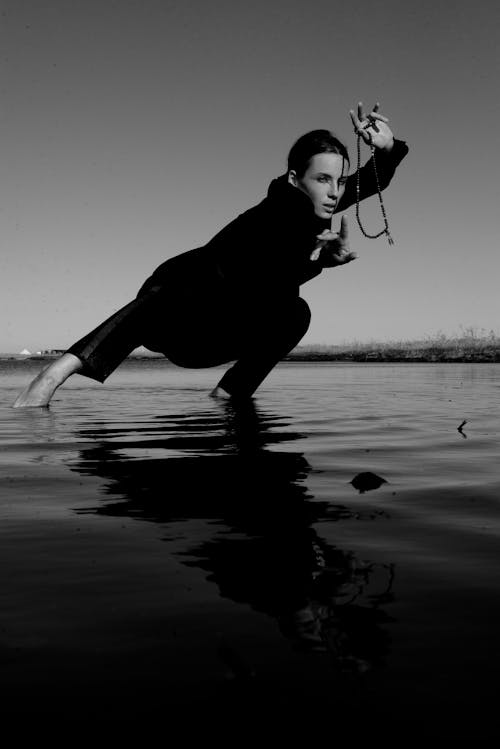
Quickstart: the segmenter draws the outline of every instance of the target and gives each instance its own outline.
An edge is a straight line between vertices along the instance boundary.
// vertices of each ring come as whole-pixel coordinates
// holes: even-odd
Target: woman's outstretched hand
[[[346,216],[342,216],[341,221],[340,230],[338,233],[333,231],[333,219],[331,230],[325,229],[321,234],[317,236],[317,246],[310,258],[313,261],[318,260],[322,267],[334,267],[348,263],[357,258],[357,254],[350,251],[348,240],[348,225]]]
[[[350,115],[356,134],[359,134],[367,144],[372,145],[380,149],[389,151],[393,148],[394,138],[392,131],[388,126],[388,118],[379,113],[379,102],[374,106],[370,114],[365,116],[362,102],[358,102],[357,113],[350,109]]]

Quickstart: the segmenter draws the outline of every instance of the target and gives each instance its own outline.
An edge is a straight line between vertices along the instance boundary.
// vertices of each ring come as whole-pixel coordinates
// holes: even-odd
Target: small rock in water
[[[383,484],[388,482],[386,480],[371,472],[363,472],[356,475],[350,483],[361,493],[377,489]]]

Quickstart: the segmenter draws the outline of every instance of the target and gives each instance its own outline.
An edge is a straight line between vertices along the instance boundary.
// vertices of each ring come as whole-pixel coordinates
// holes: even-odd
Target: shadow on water
[[[382,665],[388,646],[388,636],[383,625],[390,620],[382,606],[392,600],[393,567],[359,561],[352,553],[328,543],[321,535],[321,523],[339,521],[352,515],[346,507],[313,499],[305,482],[312,469],[302,453],[280,448],[302,437],[281,416],[257,411],[252,403],[235,407],[228,404],[212,410],[160,416],[142,432],[129,426],[119,429],[97,424],[81,431],[82,438],[95,440],[70,467],[82,474],[98,476],[106,480],[106,493],[114,499],[84,512],[152,521],[166,526],[170,523],[201,518],[215,529],[208,541],[194,543],[187,532],[185,549],[177,553],[183,564],[203,569],[223,598],[250,605],[252,609],[275,619],[281,633],[300,651],[322,652],[332,660],[336,671],[357,675]],[[236,679],[253,677],[251,666],[242,662],[230,646],[221,645],[219,656]]]

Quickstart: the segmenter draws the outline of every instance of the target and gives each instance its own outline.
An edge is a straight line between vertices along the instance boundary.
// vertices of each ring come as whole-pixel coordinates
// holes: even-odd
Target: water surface
[[[349,721],[382,735],[415,722],[428,736],[490,738],[496,731],[490,680],[500,665],[498,588],[500,584],[500,365],[491,364],[406,364],[282,363],[267,379],[251,403],[237,408],[206,398],[221,370],[184,370],[159,360],[127,363],[103,385],[75,376],[56,394],[50,409],[11,410],[16,394],[41,366],[38,361],[0,362],[1,569],[9,571],[2,587],[2,703],[15,712],[21,704],[49,715],[55,705],[66,712],[82,709],[89,694],[102,715],[115,715],[132,701],[141,715],[154,715],[167,704],[171,720],[205,711],[222,725],[232,716],[252,714],[286,720],[296,710],[312,727],[324,722],[349,735]],[[385,481],[359,492],[351,480],[369,472]]]

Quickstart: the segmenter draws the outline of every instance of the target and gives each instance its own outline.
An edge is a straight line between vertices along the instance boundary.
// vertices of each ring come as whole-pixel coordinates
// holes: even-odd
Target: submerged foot
[[[229,393],[219,386],[218,386],[212,390],[209,395],[213,398],[218,399],[227,400],[232,398],[231,394]]]
[[[238,394],[230,393],[219,385],[209,393],[209,396],[221,402],[225,402],[235,407],[247,407],[253,404],[254,400],[253,395],[249,394]]]
[[[83,365],[79,358],[73,354],[65,353],[58,359],[40,372],[35,378],[21,394],[14,404],[14,408],[42,408],[49,405],[50,400],[59,386],[71,375],[81,370]]]
[[[59,384],[51,375],[47,374],[47,370],[43,370],[17,398],[13,405],[14,408],[35,407],[47,407],[55,391]]]
[[[65,353],[61,357],[39,373],[26,389],[19,395],[13,406],[14,408],[27,407],[47,407],[56,389],[72,374],[81,370],[83,366],[82,361],[74,355],[69,353]]]

